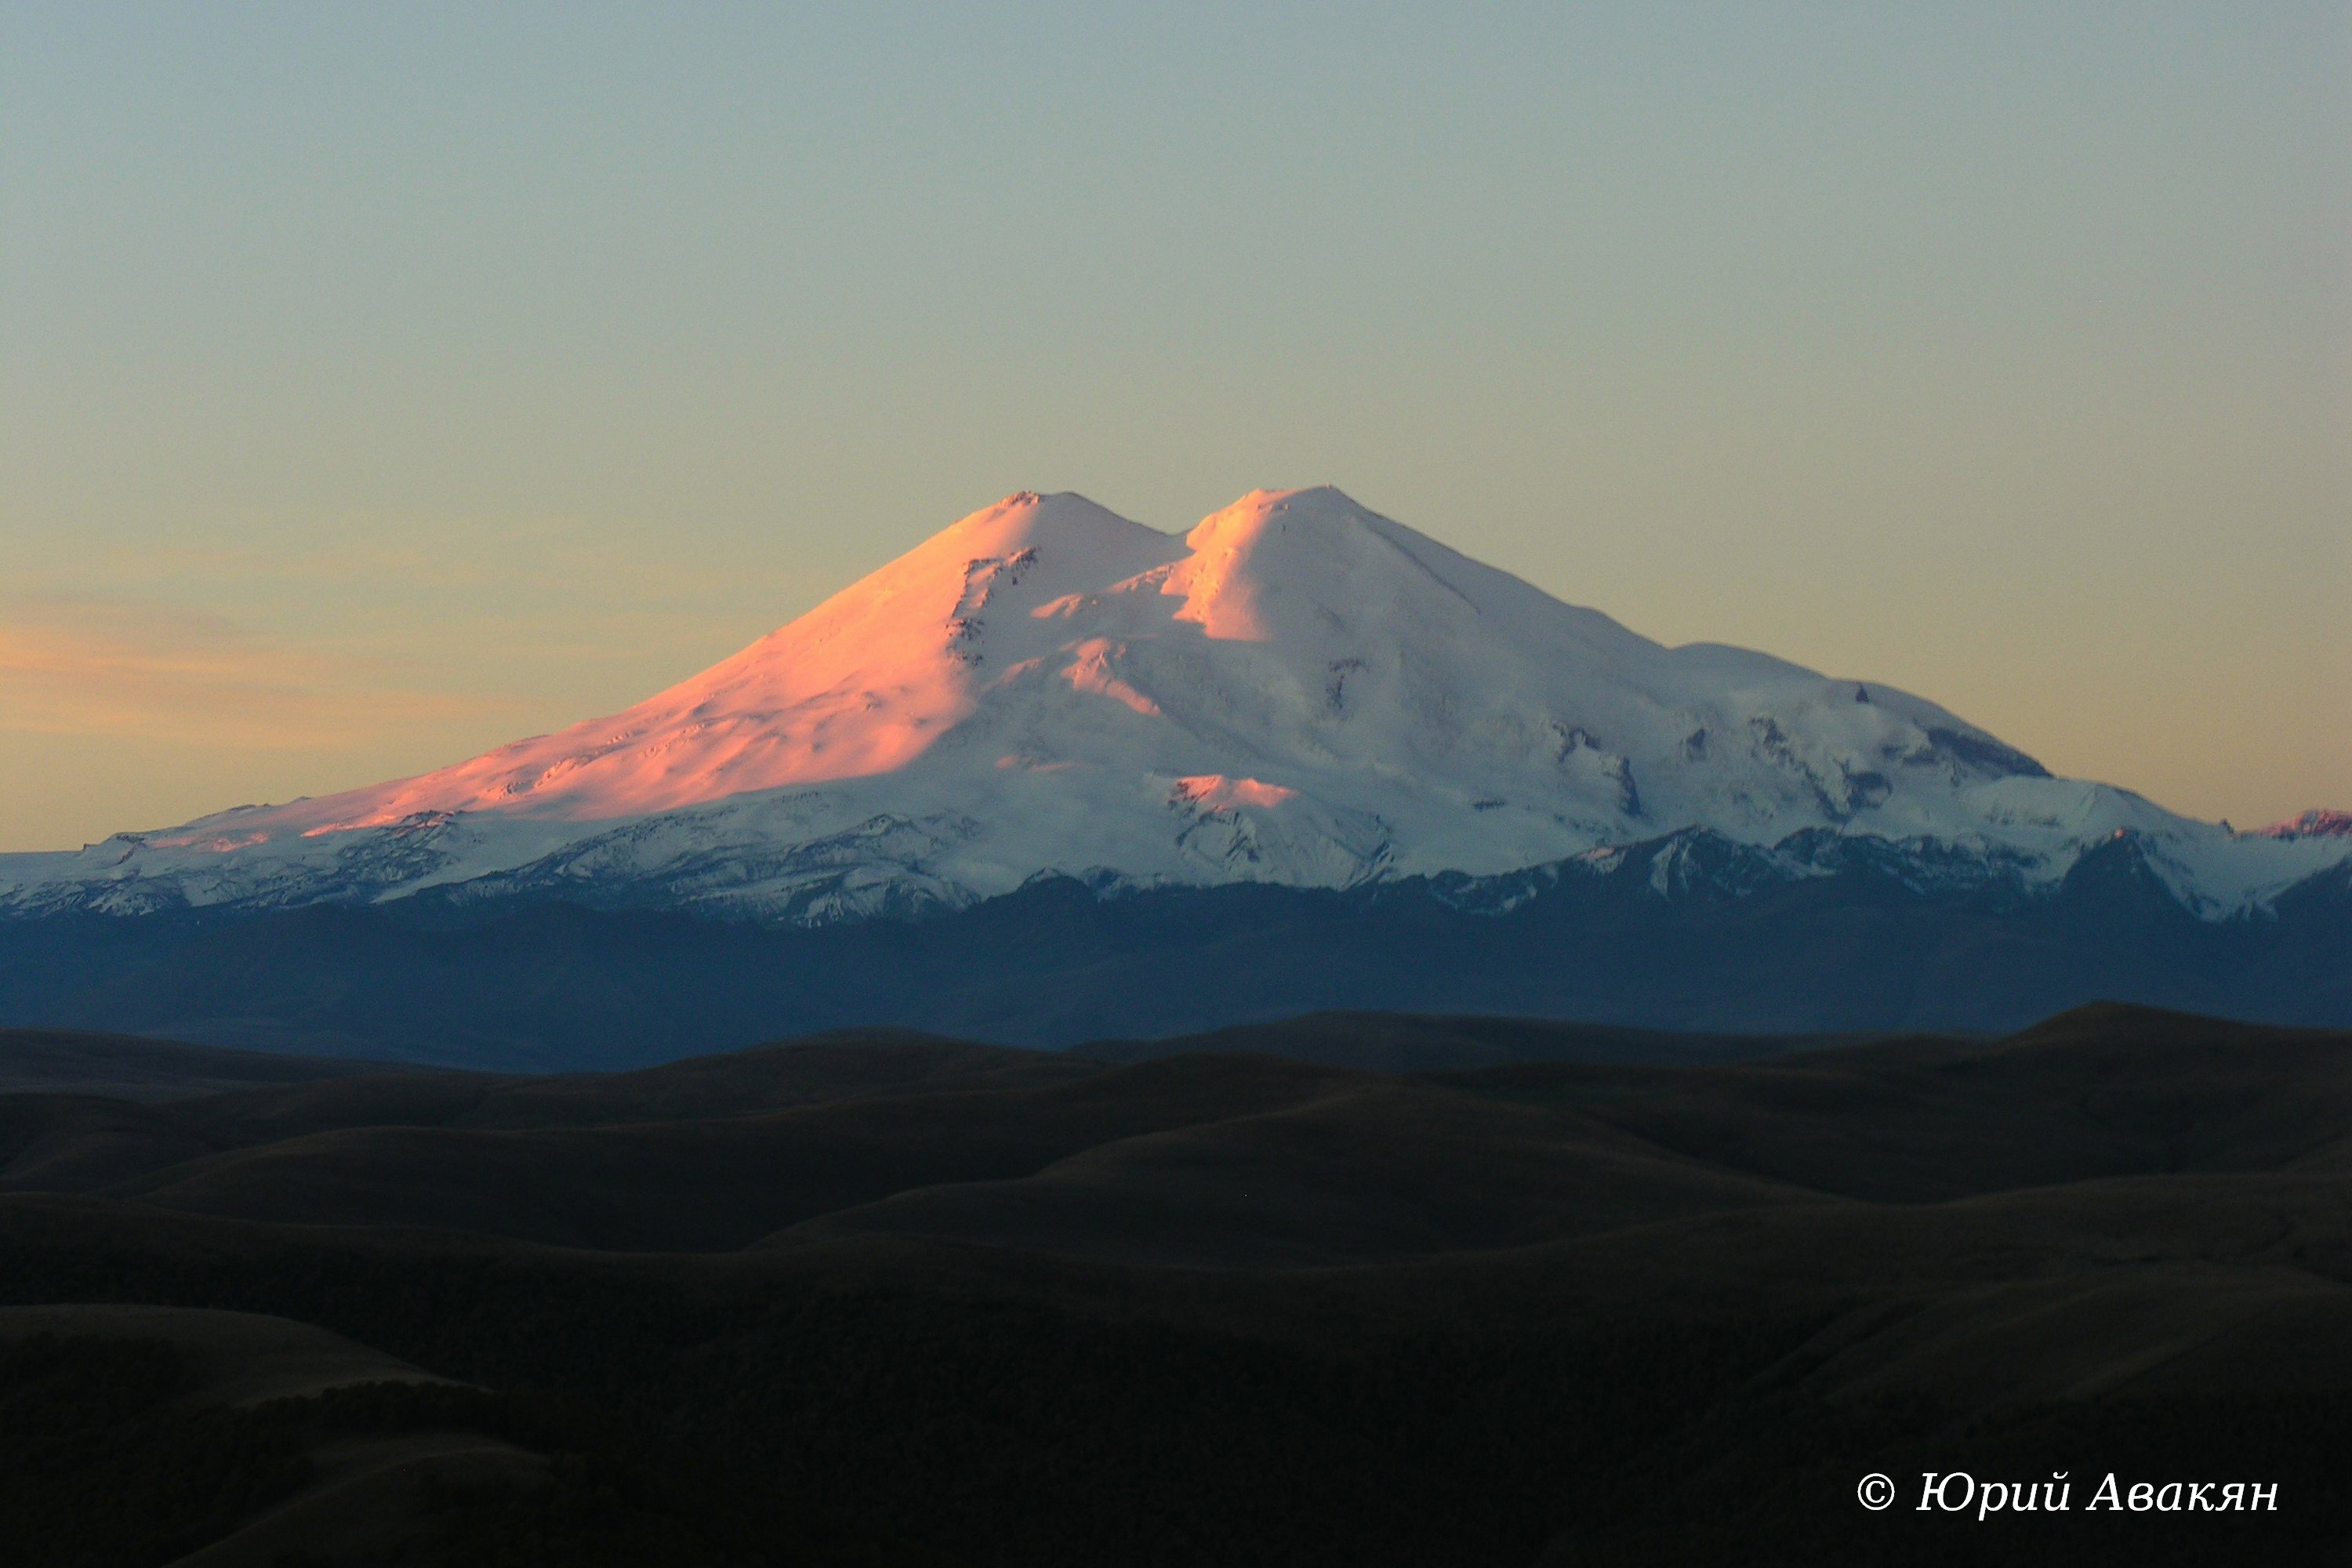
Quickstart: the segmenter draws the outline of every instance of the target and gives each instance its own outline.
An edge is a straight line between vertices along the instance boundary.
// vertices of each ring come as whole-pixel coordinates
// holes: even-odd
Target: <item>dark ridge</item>
[[[883,1031],[819,1037],[625,1073],[522,1077],[416,1071],[344,1076],[144,1105],[68,1094],[0,1096],[0,1190],[94,1194],[158,1208],[274,1223],[423,1226],[568,1247],[701,1253],[860,1234],[1195,1266],[1299,1267],[1517,1246],[1627,1225],[1840,1198],[1916,1204],[2114,1177],[2330,1167],[2352,1122],[2352,1038],[2101,1004],[1998,1040],[1932,1036],[1726,1041],[1493,1020],[1326,1015],[1175,1041],[1109,1042],[1055,1055]]]
[[[58,1029],[0,1028],[0,1095],[31,1091],[155,1100],[245,1087],[298,1083],[385,1071],[385,1064],[331,1057],[316,1057],[193,1045],[167,1039]]]
[[[2205,921],[2181,908],[2129,836],[2087,853],[2055,891],[2028,898],[2004,881],[1959,879],[1952,868],[1856,852],[1796,879],[1774,855],[1695,837],[1643,846],[1612,870],[1528,874],[1495,898],[1443,878],[1337,892],[1244,885],[1105,897],[1069,879],[1048,879],[952,916],[795,931],[554,904],[379,907],[0,922],[0,1023],[156,1035],[252,1048],[523,1070],[625,1068],[832,1028],[888,1026],[1037,1047],[1184,1036],[1325,1011],[1531,1018],[1710,1037],[2005,1031],[2100,997],[2289,1026],[2352,1026],[2352,868],[2310,879],[2259,916]],[[1684,890],[1662,899],[1654,878]]]
[[[1808,1035],[1713,1035],[1499,1016],[1328,1012],[1276,1022],[1236,1025],[1205,1033],[1150,1039],[1118,1039],[1087,1042],[1071,1047],[1071,1054],[1103,1062],[1128,1063],[1190,1053],[1237,1052],[1270,1055],[1327,1065],[1393,1072],[1427,1072],[1531,1062],[1699,1065],[1735,1061],[1838,1042],[1845,1037]]]
[[[1932,745],[1979,769],[1997,776],[2052,777],[2047,769],[2038,760],[1990,739],[1938,727],[1927,731]]]

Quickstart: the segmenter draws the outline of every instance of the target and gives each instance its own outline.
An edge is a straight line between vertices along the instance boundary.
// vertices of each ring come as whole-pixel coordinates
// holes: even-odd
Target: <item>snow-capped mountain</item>
[[[124,834],[77,852],[0,857],[0,910],[18,914],[394,900],[432,889],[457,899],[550,894],[592,903],[697,908],[805,922],[966,906],[1056,871],[1110,889],[1252,880],[1330,888],[1439,872],[1487,879],[1569,862],[1606,868],[1630,847],[1667,839],[1749,847],[1748,876],[1822,876],[1866,858],[1925,886],[2053,886],[2088,848],[2125,837],[2185,906],[2211,917],[2239,912],[2352,857],[2326,813],[2263,835],[2181,818],[2114,786],[2067,780],[1937,705],[1868,679],[1831,679],[1762,654],[1712,645],[1665,647],[1323,489],[1252,493],[1178,537],[1128,521],[1078,496],[1018,494],[970,516],[730,659],[631,709],[418,776],[286,805],[234,809],[164,832]],[[1690,855],[1652,858],[1666,894]]]

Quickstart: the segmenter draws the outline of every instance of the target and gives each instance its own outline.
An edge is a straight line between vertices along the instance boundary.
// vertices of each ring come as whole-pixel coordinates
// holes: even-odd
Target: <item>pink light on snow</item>
[[[1297,791],[1247,777],[1229,778],[1219,773],[1182,776],[1177,780],[1177,796],[1206,810],[1229,810],[1240,806],[1272,809],[1295,797]]]
[[[1165,538],[1075,500],[1049,502],[1024,493],[977,512],[732,658],[625,712],[507,746],[456,766],[299,807],[310,835],[388,825],[421,810],[511,810],[577,820],[625,817],[759,790],[883,774],[904,768],[973,712],[984,686],[1000,672],[985,652],[987,626],[1007,609],[999,602],[1036,571],[1041,537],[1051,559],[1092,553],[1110,559],[1167,548]],[[1132,707],[1140,695],[1101,688]]]
[[[1178,539],[1123,520],[1075,496],[1017,495],[974,513],[730,658],[629,710],[505,746],[434,773],[274,808],[249,827],[310,837],[468,812],[581,823],[649,815],[753,792],[889,774],[907,769],[992,704],[1015,703],[1040,682],[1067,680],[1070,692],[1110,700],[1129,711],[1073,714],[1081,734],[1114,746],[1140,742],[1137,721],[1167,725],[1162,702],[1198,680],[1191,636],[1167,639],[1171,620],[1217,640],[1268,643],[1295,637],[1312,607],[1284,586],[1302,562],[1311,564],[1347,541],[1344,499],[1318,492],[1258,492],[1244,498]],[[1187,784],[1205,809],[1276,807],[1293,792],[1252,779],[1203,774]],[[1037,772],[1058,764],[1019,749],[1004,769]]]
[[[1219,640],[1262,642],[1274,640],[1275,632],[1252,562],[1266,535],[1278,526],[1280,497],[1272,492],[1254,492],[1197,525],[1184,539],[1190,553],[1169,570],[1160,583],[1160,593],[1184,599],[1174,612],[1175,620],[1198,624],[1206,637]]]

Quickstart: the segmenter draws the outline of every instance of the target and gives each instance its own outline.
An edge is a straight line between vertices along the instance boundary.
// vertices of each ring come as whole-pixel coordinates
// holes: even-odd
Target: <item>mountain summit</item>
[[[1053,872],[1110,888],[1255,880],[1334,888],[1418,874],[1490,879],[1577,860],[1597,865],[1658,840],[1736,846],[1776,876],[1819,875],[1864,856],[1931,880],[2053,886],[2089,850],[2124,838],[2179,900],[2207,916],[2240,911],[2352,857],[2352,840],[2322,834],[2242,835],[2176,816],[2124,790],[2053,777],[2040,763],[1943,709],[1874,680],[1832,679],[1765,655],[1706,644],[1667,648],[1322,489],[1250,493],[1178,538],[1127,521],[1076,495],[1017,494],[972,514],[733,657],[633,708],[418,776],[283,806],[238,808],[167,832],[122,835],[74,854],[0,856],[0,909],[21,913],[391,900],[435,888],[456,899],[550,895],[602,904],[691,907],[807,922],[966,906]],[[1672,892],[1681,861],[1660,854],[1654,875]]]

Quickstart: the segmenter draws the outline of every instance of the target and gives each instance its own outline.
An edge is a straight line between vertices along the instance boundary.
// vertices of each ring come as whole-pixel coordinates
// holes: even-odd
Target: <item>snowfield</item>
[[[972,515],[718,666],[631,709],[418,776],[286,805],[243,808],[66,853],[0,856],[0,910],[20,915],[394,900],[436,888],[454,899],[555,895],[604,905],[687,908],[805,924],[965,906],[1057,871],[1110,889],[1252,880],[1328,887],[1450,871],[1478,880],[1566,863],[1601,864],[1622,847],[1681,836],[1766,850],[1773,876],[1828,875],[1867,855],[1925,889],[2000,882],[2026,894],[2055,884],[2087,848],[2125,837],[2184,905],[2210,919],[2240,914],[2352,858],[2337,813],[2250,835],[2168,814],[2125,789],[2063,778],[1936,704],[1867,679],[1831,679],[1765,655],[1714,645],[1665,647],[1323,489],[1252,493],[1178,537],[1129,522],[1076,495],[1015,495]]]

